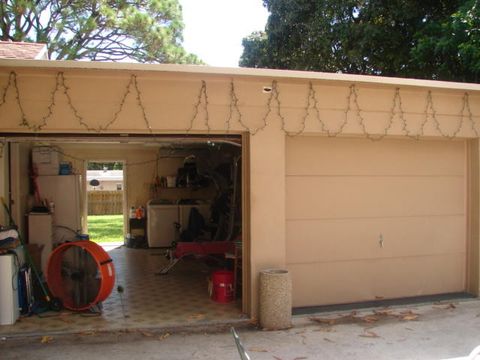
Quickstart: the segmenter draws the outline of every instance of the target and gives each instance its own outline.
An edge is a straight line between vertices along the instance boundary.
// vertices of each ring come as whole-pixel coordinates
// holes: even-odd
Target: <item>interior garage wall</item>
[[[125,187],[127,194],[127,208],[134,206],[145,206],[150,198],[150,185],[154,182],[156,162],[152,162],[157,157],[157,149],[138,146],[139,147],[124,145],[105,145],[89,144],[83,143],[82,145],[76,144],[63,144],[59,145],[63,152],[71,156],[63,156],[64,161],[71,161],[76,173],[85,174],[86,168],[85,160],[98,161],[122,161],[126,162]],[[182,163],[182,159],[174,158],[169,159],[162,159],[159,163],[159,168],[158,172],[160,176],[175,174],[178,168]],[[134,164],[130,166],[127,164]]]
[[[134,66],[120,70],[106,69],[107,65],[49,62],[41,65],[0,65],[0,85],[5,86],[12,70],[16,71],[22,106],[31,126],[42,124],[40,114],[46,114],[58,72],[63,72],[72,102],[81,118],[76,117],[66,97],[60,92],[56,95],[56,107],[41,132],[58,133],[94,133],[98,131],[106,133],[186,134],[222,134],[228,132],[249,136],[250,172],[249,196],[251,224],[249,238],[251,270],[247,313],[256,317],[258,294],[257,280],[259,271],[266,268],[286,266],[287,248],[285,237],[286,225],[286,195],[285,190],[286,158],[285,133],[281,127],[293,132],[301,130],[305,119],[305,135],[325,135],[325,126],[334,131],[341,127],[346,118],[343,134],[350,136],[363,136],[365,130],[374,134],[382,134],[389,123],[396,87],[401,87],[403,116],[408,119],[409,134],[421,133],[426,137],[440,137],[437,127],[430,117],[424,124],[427,93],[432,90],[438,120],[447,134],[454,132],[458,126],[464,91],[459,84],[450,88],[445,84],[436,86],[434,82],[402,80],[396,86],[379,77],[376,83],[369,83],[346,76],[344,81],[322,80],[320,75],[312,75],[311,79],[277,76],[278,72],[258,71],[259,75],[223,74],[209,73],[201,68],[189,67],[180,72],[153,70],[158,68],[145,66],[143,72]],[[21,116],[15,97],[15,91],[9,90],[0,113],[0,132],[31,132],[35,129],[20,126]],[[321,122],[310,105],[310,110],[305,118],[309,85],[311,80],[316,91]],[[140,107],[134,90],[126,97],[120,112],[119,105],[132,75],[136,76],[142,100]],[[406,136],[405,125],[397,114],[388,130],[388,136]],[[470,105],[474,119],[478,124],[480,111],[480,91],[470,91]],[[278,98],[281,105],[281,118],[275,100],[269,101],[270,94],[263,91],[265,86],[271,86],[274,79],[278,81]],[[467,138],[476,137],[466,118],[457,136]],[[231,89],[233,80],[242,122],[236,113],[231,117],[232,104]],[[358,101],[361,110],[356,111],[350,91],[352,83],[356,84],[359,96]],[[201,92],[203,80],[208,98],[208,112],[204,111],[207,103]],[[104,69],[81,69],[90,66],[104,66]],[[363,129],[359,121],[359,112],[365,122]],[[249,135],[244,125],[257,134]],[[132,201],[145,200],[137,195]],[[316,155],[311,153],[311,161],[316,161]]]
[[[9,149],[7,144],[4,144],[2,151],[2,155],[0,158],[0,196],[4,198],[6,202],[9,197],[9,170],[8,165]],[[0,211],[0,225],[4,225],[8,224],[8,216],[4,210],[2,204],[2,211]]]
[[[63,155],[63,160],[72,162],[73,167],[78,174],[85,174],[85,160],[98,161],[124,161],[126,166],[125,183],[125,187],[127,194],[127,208],[134,206],[146,206],[148,201],[154,196],[151,190],[151,186],[154,182],[155,176],[165,176],[176,175],[179,167],[183,166],[184,156],[163,157],[159,159],[157,171],[156,172],[157,163],[155,160],[158,153],[158,148],[141,145],[119,145],[95,144],[83,143],[82,145],[76,144],[64,144],[58,145],[67,156]],[[180,198],[193,197],[199,199],[207,199],[212,196],[210,190],[196,190],[177,188],[179,189],[164,189],[159,191],[158,197],[174,201]]]
[[[11,210],[13,217],[21,235],[22,235],[25,240],[27,237],[27,228],[26,224],[27,220],[25,215],[33,204],[33,196],[31,195],[29,166],[31,157],[31,145],[27,143],[13,143],[11,146],[11,188],[13,197],[12,198],[13,202]]]

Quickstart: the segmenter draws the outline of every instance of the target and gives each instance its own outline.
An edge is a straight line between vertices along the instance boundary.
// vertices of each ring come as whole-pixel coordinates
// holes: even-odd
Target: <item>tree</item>
[[[479,59],[479,0],[263,0],[270,13],[265,32],[255,33],[243,39],[244,51],[240,60],[240,66],[322,71],[346,73],[472,81],[478,78],[480,64]],[[451,31],[456,31],[456,36],[451,40]]]
[[[122,170],[123,168],[123,163],[121,162],[88,162],[87,166],[87,170]]]
[[[181,45],[183,25],[180,5],[177,0],[0,0],[0,39],[6,41],[20,41],[46,43],[50,58],[60,60],[74,60],[85,59],[101,61],[108,60],[112,61],[131,60],[141,62],[180,63],[200,63],[199,58],[185,52]]]
[[[448,79],[460,81],[480,82],[480,2],[477,0],[468,1],[459,8],[448,20],[441,23],[435,23],[429,24],[419,36],[417,45],[412,51],[412,57],[420,66],[420,71],[431,74],[433,78],[444,79]]]

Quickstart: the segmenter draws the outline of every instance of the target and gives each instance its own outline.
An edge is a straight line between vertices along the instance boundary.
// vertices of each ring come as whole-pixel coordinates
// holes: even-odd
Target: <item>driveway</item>
[[[396,307],[369,309],[355,312],[327,313],[294,317],[294,328],[282,331],[263,331],[248,327],[239,329],[240,336],[252,359],[289,360],[322,359],[444,359],[465,356],[480,343],[480,301],[476,299]],[[228,329],[215,327],[205,330],[180,328],[174,331],[164,329],[134,330],[109,333],[81,333],[67,336],[2,338],[0,342],[0,358],[5,359],[119,359],[206,359],[239,360],[238,354]]]

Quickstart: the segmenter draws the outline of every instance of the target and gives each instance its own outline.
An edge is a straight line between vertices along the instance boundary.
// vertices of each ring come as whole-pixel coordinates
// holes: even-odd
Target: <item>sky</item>
[[[183,33],[184,41],[183,45],[186,51],[195,54],[208,65],[226,67],[238,67],[238,63],[243,50],[241,43],[243,38],[255,31],[264,30],[268,15],[267,11],[262,4],[262,0],[178,0],[183,9],[183,19],[185,26]]]

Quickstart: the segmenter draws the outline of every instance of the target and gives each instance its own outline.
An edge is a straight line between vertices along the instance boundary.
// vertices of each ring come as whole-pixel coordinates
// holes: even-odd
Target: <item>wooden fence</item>
[[[115,215],[123,213],[123,191],[96,191],[88,191],[88,215]]]

